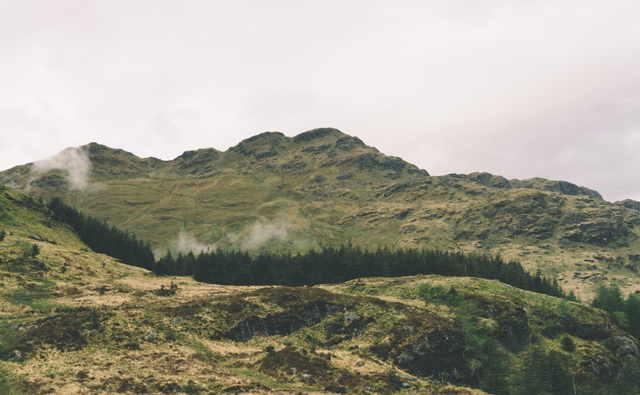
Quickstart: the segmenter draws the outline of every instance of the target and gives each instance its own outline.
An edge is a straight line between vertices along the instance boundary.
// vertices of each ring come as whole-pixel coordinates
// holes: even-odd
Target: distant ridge
[[[95,143],[64,151],[57,157],[16,167],[0,173],[0,183],[46,199],[57,196],[86,213],[150,242],[157,252],[176,251],[200,251],[214,248],[253,251],[283,251],[295,253],[349,244],[367,248],[434,248],[453,251],[499,253],[506,259],[517,259],[530,269],[541,268],[545,274],[557,276],[565,289],[589,290],[596,282],[617,279],[626,290],[640,289],[636,281],[640,255],[640,203],[629,200],[615,203],[606,202],[598,192],[566,181],[552,181],[540,178],[513,180],[487,173],[457,174],[434,176],[400,158],[386,155],[357,138],[333,128],[319,128],[290,137],[278,132],[265,132],[244,140],[224,152],[209,148],[187,151],[170,161],[138,157],[131,153]]]

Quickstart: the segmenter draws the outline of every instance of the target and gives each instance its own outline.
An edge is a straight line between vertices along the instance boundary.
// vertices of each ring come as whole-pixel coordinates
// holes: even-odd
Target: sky
[[[170,160],[189,150],[212,147],[224,151],[244,139],[266,131],[279,131],[290,137],[318,127],[335,127],[388,155],[398,156],[434,175],[483,171],[516,179],[539,177],[567,181],[599,191],[605,200],[640,199],[640,27],[640,2],[636,0],[482,0],[233,0],[0,0],[0,170],[50,157],[64,149],[95,142],[137,154]]]

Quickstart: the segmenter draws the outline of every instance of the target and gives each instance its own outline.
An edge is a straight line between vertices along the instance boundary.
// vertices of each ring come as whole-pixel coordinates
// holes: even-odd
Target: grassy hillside
[[[38,163],[15,167],[0,174],[0,181],[37,197],[60,196],[86,213],[132,233],[151,243],[159,255],[169,250],[201,250],[211,248],[300,252],[348,243],[371,249],[381,246],[396,248],[435,248],[454,251],[499,253],[507,259],[518,259],[530,270],[542,269],[545,274],[559,278],[562,286],[584,297],[591,295],[594,283],[616,280],[627,293],[639,290],[637,272],[640,259],[640,203],[629,201],[611,203],[603,201],[597,192],[565,182],[540,179],[510,180],[485,173],[434,177],[399,158],[386,156],[358,139],[334,129],[316,129],[291,138],[275,132],[264,133],[243,141],[225,152],[209,149],[190,151],[171,161],[137,157],[133,154],[92,143],[78,150],[88,158],[86,169],[75,168],[76,164],[55,159],[44,166]],[[79,174],[87,175],[86,182],[77,187],[71,182]]]
[[[483,394],[479,389],[503,383],[514,394],[528,386],[527,373],[535,355],[555,355],[568,370],[561,382],[579,385],[591,380],[607,382],[620,373],[625,363],[632,363],[637,355],[636,340],[618,328],[606,313],[578,304],[521,290],[495,281],[458,277],[425,276],[359,279],[340,284],[311,287],[240,287],[200,284],[187,277],[157,277],[146,270],[130,267],[88,249],[69,228],[54,221],[45,207],[25,194],[2,187],[0,191],[0,227],[7,235],[0,243],[0,392],[34,394],[57,393],[81,394],[200,393],[370,393]],[[431,289],[441,286],[451,297],[447,303],[438,297],[423,300],[425,284]],[[570,337],[576,350],[565,352],[561,341]],[[497,376],[492,366],[499,366],[502,373]],[[39,253],[32,255],[33,245],[38,246]]]

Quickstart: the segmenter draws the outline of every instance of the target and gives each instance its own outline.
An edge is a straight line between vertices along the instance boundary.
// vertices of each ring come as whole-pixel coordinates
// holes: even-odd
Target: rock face
[[[637,345],[633,340],[628,337],[624,336],[613,336],[611,340],[617,356],[627,361],[632,361],[636,359],[638,355],[638,349]]]
[[[336,305],[327,303],[316,303],[307,306],[297,311],[292,311],[281,314],[270,314],[263,318],[254,317],[241,322],[223,336],[235,341],[244,342],[251,340],[255,335],[268,336],[278,335],[285,336],[298,330],[303,327],[313,325],[334,314],[340,307]]]
[[[640,255],[640,203],[629,200],[613,204],[603,201],[598,192],[564,181],[552,181],[539,178],[512,181],[490,173],[454,174],[436,177],[401,159],[385,155],[358,139],[331,128],[320,128],[290,138],[278,132],[266,132],[245,140],[223,152],[211,148],[188,151],[171,161],[137,157],[130,153],[93,143],[81,148],[89,159],[88,190],[70,189],[67,171],[59,169],[38,173],[32,165],[19,166],[0,173],[0,181],[41,197],[61,196],[69,203],[78,204],[85,213],[119,227],[158,247],[174,244],[185,229],[201,244],[210,248],[277,251],[294,253],[352,243],[363,248],[427,248],[479,253],[499,253],[506,259],[517,259],[534,267],[552,267],[563,261],[568,270],[583,270],[584,261],[604,252],[615,258]],[[277,237],[256,237],[258,229],[271,229]],[[624,258],[619,264],[624,267],[631,262]],[[607,270],[606,263],[596,269]],[[575,255],[579,248],[584,256]]]
[[[464,371],[464,360],[461,355],[463,350],[464,344],[463,340],[460,334],[456,332],[448,331],[442,328],[434,330],[420,340],[415,342],[410,343],[399,349],[394,358],[397,365],[415,374],[425,376],[436,377],[441,373],[446,371],[451,373]]]
[[[629,199],[628,199],[621,201],[615,203],[619,205],[620,205],[629,209],[640,211],[640,202]]]
[[[604,378],[608,381],[611,381],[616,375],[622,371],[622,364],[618,362],[617,363],[613,361],[609,358],[605,356],[598,355],[595,359],[590,360],[587,364],[588,368],[594,373],[599,376]]]
[[[584,324],[579,326],[578,327],[576,333],[580,338],[588,340],[603,340],[607,339],[611,337],[611,326],[595,325]]]

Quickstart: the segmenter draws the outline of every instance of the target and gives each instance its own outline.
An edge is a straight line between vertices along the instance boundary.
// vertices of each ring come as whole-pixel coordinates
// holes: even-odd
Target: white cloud
[[[33,170],[37,175],[51,170],[56,169],[67,171],[68,175],[67,179],[70,189],[75,189],[84,190],[88,187],[89,180],[88,180],[91,163],[86,152],[83,149],[79,148],[68,148],[56,155],[47,159],[39,161],[33,163]]]
[[[239,232],[226,234],[225,240],[235,246],[239,247],[243,250],[253,250],[258,249],[272,243],[288,240],[289,232],[292,228],[289,223],[279,220],[272,220],[262,219],[246,227]]]
[[[253,225],[248,233],[248,237],[242,240],[242,246],[246,249],[257,249],[271,242],[286,240],[289,230],[292,227],[286,223],[277,221],[273,222],[264,220],[255,223]]]
[[[177,239],[169,243],[169,250],[173,252],[189,253],[190,252],[197,254],[209,251],[212,247],[211,245],[207,245],[200,242],[192,236],[185,232],[180,232]],[[157,255],[155,256],[160,256],[165,255],[167,251],[159,249],[159,250],[153,252]]]
[[[187,150],[210,147],[222,150],[264,130],[279,130],[290,136],[316,127],[333,126],[358,137],[387,154],[398,156],[436,175],[457,172],[487,171],[513,178],[543,177],[566,180],[599,190],[607,199],[640,198],[640,186],[619,180],[633,180],[640,161],[632,148],[614,142],[633,140],[640,132],[640,28],[636,16],[640,14],[640,4],[636,0],[533,2],[453,0],[449,1],[397,0],[235,1],[65,1],[26,0],[0,3],[0,170],[35,160],[67,147],[96,142],[125,149],[138,155],[172,159]]]

